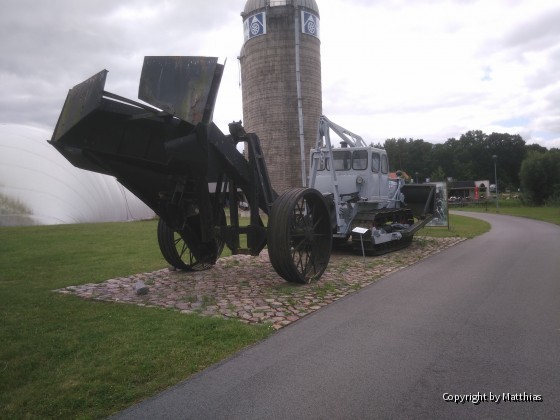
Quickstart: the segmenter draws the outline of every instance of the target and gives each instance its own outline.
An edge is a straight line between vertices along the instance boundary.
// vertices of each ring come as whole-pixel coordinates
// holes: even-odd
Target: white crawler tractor
[[[320,119],[316,146],[311,152],[311,163],[309,179],[309,187],[318,190],[327,200],[330,210],[334,244],[348,246],[350,237],[353,248],[357,251],[373,255],[386,253],[409,245],[415,233],[432,219],[434,212],[435,186],[428,184],[405,184],[398,171],[396,179],[390,179],[387,154],[385,150],[366,145],[362,138],[322,116]],[[341,138],[340,148],[333,148],[330,136],[331,130]]]

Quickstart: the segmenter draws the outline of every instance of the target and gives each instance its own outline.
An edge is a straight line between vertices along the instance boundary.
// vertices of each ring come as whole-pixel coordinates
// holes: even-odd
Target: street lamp
[[[494,161],[495,182],[496,201],[496,211],[499,212],[498,190],[498,186],[497,175],[496,167],[497,155],[492,155],[492,157]]]

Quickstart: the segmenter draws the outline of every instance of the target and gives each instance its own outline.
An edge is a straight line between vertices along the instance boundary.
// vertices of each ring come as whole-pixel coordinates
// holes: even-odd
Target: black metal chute
[[[67,97],[51,139],[51,143],[55,144],[72,128],[92,112],[99,108],[102,100],[108,70],[103,70],[69,90]]]
[[[207,124],[211,121],[224,66],[217,63],[218,59],[214,57],[146,56],[144,60],[140,81],[138,98],[194,125],[201,123]]]

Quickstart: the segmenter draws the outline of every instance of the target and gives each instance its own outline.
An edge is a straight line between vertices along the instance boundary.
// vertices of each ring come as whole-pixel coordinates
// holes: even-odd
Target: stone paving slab
[[[76,295],[82,298],[133,304],[149,307],[163,307],[189,314],[194,313],[205,316],[218,316],[238,319],[246,323],[270,323],[274,329],[279,329],[311,313],[394,272],[439,252],[464,240],[464,238],[415,238],[408,248],[380,256],[366,257],[339,251],[333,252],[327,269],[320,280],[314,284],[302,285],[287,282],[278,275],[271,266],[266,249],[257,257],[242,255],[220,258],[212,269],[198,272],[173,271],[167,268],[152,272],[111,279],[102,282],[67,287],[56,291],[62,293]],[[148,287],[138,293],[138,286],[143,284]]]

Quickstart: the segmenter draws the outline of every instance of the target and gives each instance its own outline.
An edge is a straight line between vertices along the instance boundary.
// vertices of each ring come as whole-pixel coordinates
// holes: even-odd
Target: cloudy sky
[[[537,143],[549,148],[560,145],[560,2],[547,0],[317,0],[321,17],[323,112],[332,120],[374,142],[394,137],[419,138],[436,143],[475,130],[521,134],[528,144]],[[52,132],[69,88],[103,69],[109,70],[106,90],[135,100],[144,55],[202,55],[219,57],[221,62],[227,61],[214,117],[221,129],[227,132],[227,122],[242,119],[238,56],[243,40],[242,12],[246,0],[83,0],[0,0],[0,124],[38,127]]]

